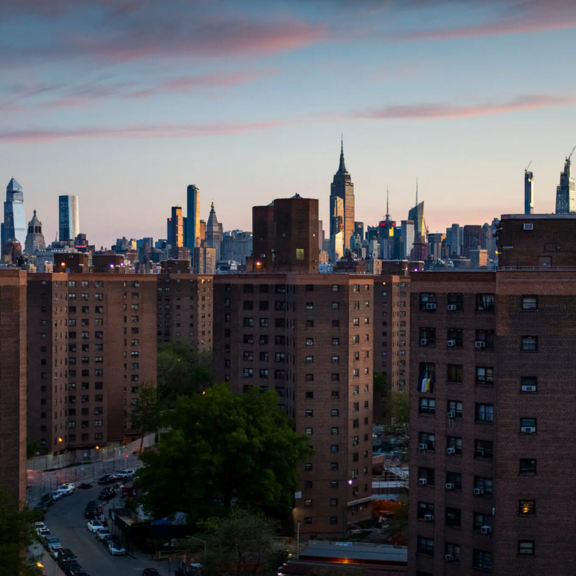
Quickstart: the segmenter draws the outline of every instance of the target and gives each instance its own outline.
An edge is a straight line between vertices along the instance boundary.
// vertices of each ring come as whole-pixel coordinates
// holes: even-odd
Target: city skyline
[[[15,175],[43,219],[47,238],[53,237],[58,225],[50,199],[64,193],[81,195],[83,212],[91,214],[92,229],[83,230],[98,247],[126,234],[136,237],[164,235],[157,215],[173,205],[183,205],[186,186],[195,181],[207,199],[221,206],[218,217],[232,228],[249,229],[250,206],[264,203],[273,184],[276,197],[318,197],[322,220],[328,222],[328,190],[341,131],[346,139],[347,168],[354,177],[357,219],[364,222],[383,218],[385,188],[389,185],[391,214],[397,221],[406,216],[413,196],[413,182],[419,177],[421,200],[425,200],[430,231],[441,231],[455,222],[490,222],[495,215],[523,211],[523,170],[531,159],[536,183],[535,213],[554,213],[556,187],[563,160],[574,144],[563,135],[574,116],[575,95],[568,75],[562,73],[566,54],[576,41],[571,30],[576,24],[576,6],[565,0],[519,2],[515,0],[460,6],[450,2],[406,3],[372,0],[349,4],[337,0],[305,2],[185,3],[176,0],[163,7],[141,1],[120,8],[108,2],[62,0],[50,8],[30,1],[3,3],[3,69],[9,78],[0,91],[0,148],[4,161],[3,182]],[[118,214],[132,214],[133,224],[128,231]],[[9,42],[17,25],[18,43]],[[171,29],[170,42],[160,30]]]

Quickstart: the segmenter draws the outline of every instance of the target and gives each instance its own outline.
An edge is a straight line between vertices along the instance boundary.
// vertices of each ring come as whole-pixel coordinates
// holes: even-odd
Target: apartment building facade
[[[421,576],[489,573],[508,576],[571,575],[576,567],[576,551],[572,543],[576,522],[573,512],[576,499],[572,484],[576,471],[573,443],[573,423],[576,416],[576,390],[573,385],[573,343],[576,337],[576,271],[557,271],[543,267],[539,271],[523,270],[476,273],[425,273],[412,276],[412,321],[410,487],[410,535],[409,574]]]
[[[348,524],[370,516],[371,487],[373,344],[374,280],[369,276],[298,274],[245,274],[214,277],[214,343],[213,368],[215,381],[229,381],[235,392],[240,393],[253,386],[277,391],[279,405],[294,422],[296,431],[308,435],[315,454],[309,462],[303,463],[294,502],[294,522],[300,524],[301,533],[311,535],[343,535]]]
[[[0,485],[4,486],[14,498],[24,504],[26,500],[26,418],[27,396],[26,381],[27,367],[26,328],[26,276],[26,272],[15,270],[1,270],[0,275],[0,451],[1,460],[0,469]]]
[[[136,409],[141,382],[156,382],[156,307],[157,279],[153,276],[129,274],[79,273],[29,274],[27,299],[28,361],[28,439],[38,443],[43,453],[53,453],[68,449],[99,446],[127,441],[138,436],[137,431],[130,430],[130,414]]]

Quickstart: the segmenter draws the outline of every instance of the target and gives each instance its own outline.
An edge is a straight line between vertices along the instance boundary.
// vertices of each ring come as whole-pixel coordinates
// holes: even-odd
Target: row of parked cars
[[[100,520],[102,510],[97,501],[89,501],[85,510],[85,518],[89,519],[87,526],[88,530],[94,534],[95,534],[96,538],[104,544],[112,555],[125,555],[126,551],[117,538],[113,536],[107,526],[107,523]]]
[[[44,522],[37,522],[35,528],[39,539],[50,555],[55,559],[66,575],[71,576],[89,576],[78,563],[77,558],[71,550],[63,547],[58,537],[52,534]]]

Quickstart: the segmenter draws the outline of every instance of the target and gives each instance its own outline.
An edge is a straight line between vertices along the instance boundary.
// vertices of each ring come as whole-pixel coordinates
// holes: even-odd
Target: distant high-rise
[[[211,209],[206,228],[206,246],[210,248],[215,248],[216,252],[216,260],[221,260],[221,251],[223,239],[223,226],[218,221],[214,207],[214,202],[212,202]]]
[[[331,261],[335,263],[338,260],[344,255],[344,201],[340,196],[333,195],[330,199],[330,245],[329,256]]]
[[[62,243],[68,240],[75,239],[80,232],[79,219],[79,205],[78,196],[74,195],[61,195],[59,198],[59,239]]]
[[[37,217],[35,209],[34,211],[33,217],[28,226],[28,233],[26,237],[25,248],[25,253],[32,254],[40,250],[45,250],[46,246],[44,237],[42,233],[42,224]]]
[[[15,239],[24,247],[26,236],[26,225],[24,205],[23,188],[13,177],[8,184],[6,191],[6,200],[4,204],[4,222],[1,229],[1,237],[2,245],[6,243],[8,240]]]
[[[402,258],[406,259],[410,259],[410,255],[414,244],[415,234],[415,225],[414,221],[410,220],[402,220],[401,223],[401,233],[403,240],[403,249]]]
[[[484,247],[482,226],[478,225],[465,225],[463,229],[463,236],[462,253],[465,258],[470,258],[470,251],[482,249]]]
[[[414,221],[414,234],[416,240],[426,239],[426,229],[424,209],[424,201],[418,203],[418,181],[416,184],[416,205],[409,211],[408,215],[408,219]]]
[[[184,220],[182,212],[182,208],[177,206],[178,207],[172,207],[172,215],[167,221],[167,228],[168,244],[174,247],[184,247]]]
[[[524,214],[528,215],[534,213],[534,193],[533,172],[527,170],[526,168],[524,179],[525,201],[525,205]]]
[[[331,185],[330,206],[331,219],[330,228],[330,237],[339,232],[335,229],[333,197],[341,198],[343,202],[343,214],[342,231],[344,252],[350,249],[351,239],[354,234],[355,224],[355,207],[354,186],[351,180],[351,176],[346,169],[345,165],[343,147],[343,142],[342,140],[339,168],[334,177]]]
[[[560,176],[560,184],[557,188],[556,205],[556,214],[568,214],[576,212],[575,195],[576,197],[575,181],[571,174],[571,158],[572,154],[566,158],[564,169]]]
[[[194,185],[189,185],[187,188],[187,242],[186,246],[192,250],[195,246],[200,246],[200,240],[201,236],[200,229],[200,190]]]

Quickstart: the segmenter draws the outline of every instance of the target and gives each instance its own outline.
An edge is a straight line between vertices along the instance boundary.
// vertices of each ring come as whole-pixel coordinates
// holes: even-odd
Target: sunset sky
[[[571,0],[77,0],[0,0],[0,187],[14,177],[24,186],[27,221],[37,208],[47,242],[57,233],[58,194],[79,194],[81,228],[97,246],[109,246],[118,237],[165,237],[165,222],[173,205],[185,205],[186,185],[195,183],[201,190],[201,218],[207,219],[212,199],[225,229],[251,229],[251,206],[294,194],[320,199],[321,218],[328,229],[328,199],[332,177],[337,168],[341,132],[344,136],[346,163],[356,189],[356,219],[373,225],[385,214],[387,185],[390,190],[390,213],[397,220],[405,219],[413,202],[417,177],[430,232],[442,231],[453,222],[482,224],[501,214],[523,211],[523,170],[531,159],[535,178],[535,212],[552,212],[564,158],[576,143],[576,84],[574,68],[576,2]]]

